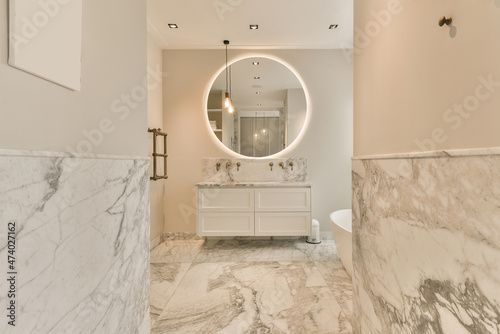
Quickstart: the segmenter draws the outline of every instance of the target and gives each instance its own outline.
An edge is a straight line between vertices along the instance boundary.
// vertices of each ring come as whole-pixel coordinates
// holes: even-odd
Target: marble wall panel
[[[203,181],[210,182],[265,182],[284,181],[303,182],[307,180],[307,159],[302,158],[280,159],[222,159],[210,158],[208,159],[203,159],[202,170]],[[220,162],[220,169],[217,170],[216,164]],[[284,166],[283,168],[279,166],[279,162],[283,162]],[[270,162],[274,163],[272,169],[269,164]],[[230,163],[230,167],[226,168],[226,163]],[[239,161],[240,167],[236,166]],[[289,166],[291,162],[294,166]]]
[[[149,158],[81,156],[77,157],[65,154],[1,150],[0,157],[0,253],[2,273],[13,272],[11,276],[15,277],[15,297],[10,296],[3,274],[0,295],[0,304],[3,311],[0,326],[0,333],[150,333],[149,300]],[[8,222],[15,222],[15,251],[9,254],[8,239]],[[6,308],[15,301],[15,327],[9,325]],[[12,268],[7,268],[8,254],[15,258]]]
[[[425,154],[354,159],[352,165],[353,199],[354,321],[354,332],[368,334],[423,334],[500,333],[500,155],[484,150],[454,151]]]

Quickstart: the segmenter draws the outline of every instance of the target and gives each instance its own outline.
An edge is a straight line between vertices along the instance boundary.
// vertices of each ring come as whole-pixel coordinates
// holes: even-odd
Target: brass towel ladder
[[[167,172],[167,156],[168,158],[167,149],[167,133],[161,131],[161,128],[154,129],[148,128],[148,132],[153,133],[153,154],[152,152],[153,160],[153,175],[150,179],[155,181],[161,179],[168,179]],[[157,157],[163,157],[164,161],[164,171],[163,175],[157,175]],[[157,137],[163,135],[164,153],[157,153]]]

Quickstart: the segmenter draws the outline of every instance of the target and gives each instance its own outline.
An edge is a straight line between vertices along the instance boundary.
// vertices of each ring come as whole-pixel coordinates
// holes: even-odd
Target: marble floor
[[[237,239],[209,240],[192,236],[182,237],[178,235],[167,239],[151,251],[151,309],[152,333],[226,333],[230,334],[247,333],[298,333],[302,334],[321,333],[350,334],[352,310],[352,283],[341,263],[333,240],[324,240],[318,245],[307,244],[304,239],[294,240],[287,239],[263,240]]]

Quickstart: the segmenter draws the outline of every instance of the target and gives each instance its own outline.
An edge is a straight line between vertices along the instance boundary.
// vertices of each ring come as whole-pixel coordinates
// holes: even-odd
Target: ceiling
[[[330,49],[341,48],[344,42],[352,45],[353,35],[353,0],[148,0],[148,31],[163,49],[202,49],[223,48],[223,40],[230,40],[232,48],[257,49]],[[252,24],[258,24],[259,29],[253,31],[248,27]],[[178,25],[177,30],[167,27],[170,22]],[[337,29],[329,29],[330,24],[339,24]]]
[[[230,66],[231,72],[230,80],[231,84],[231,96],[233,103],[238,110],[276,110],[284,107],[284,100],[288,89],[302,89],[300,82],[292,71],[285,66],[278,62],[267,58],[257,57],[253,57],[240,60]],[[216,79],[211,88],[211,92],[225,92],[225,88],[226,78],[225,71],[222,71]],[[255,61],[259,65],[252,65]]]

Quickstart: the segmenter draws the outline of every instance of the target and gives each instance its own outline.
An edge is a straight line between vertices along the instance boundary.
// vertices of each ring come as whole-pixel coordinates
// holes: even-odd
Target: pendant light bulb
[[[227,109],[229,114],[230,112],[232,114],[234,111],[234,107],[231,103]]]
[[[226,109],[230,107],[231,105],[232,107],[232,101],[229,96],[229,92],[226,91],[225,93],[224,106]]]

